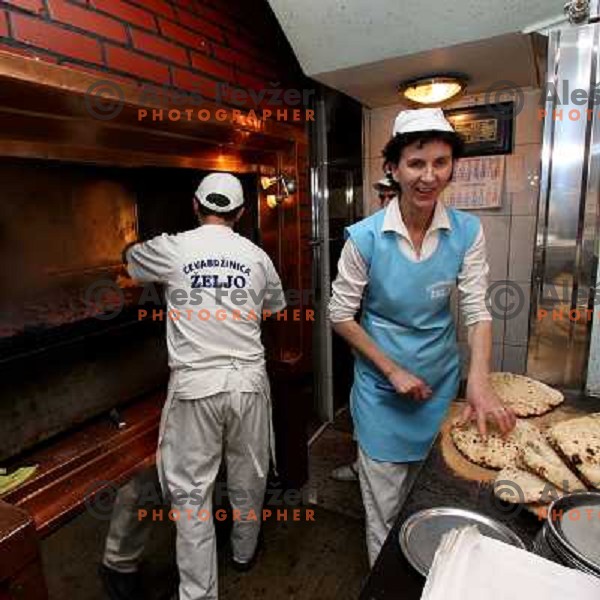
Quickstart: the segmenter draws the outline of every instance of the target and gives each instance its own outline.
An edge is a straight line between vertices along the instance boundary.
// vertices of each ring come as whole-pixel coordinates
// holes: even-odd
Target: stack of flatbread
[[[600,490],[600,412],[590,415],[573,419],[559,423],[550,428],[548,432],[548,438],[551,444],[570,466],[578,472],[580,477],[590,486]]]
[[[563,394],[543,383],[524,376],[505,372],[498,372],[490,374],[490,384],[505,406],[512,409],[517,417],[523,418],[542,415],[550,411],[563,402],[564,398]]]
[[[450,436],[459,452],[470,461],[481,466],[492,469],[501,469],[515,464],[518,458],[519,448],[515,430],[505,438],[497,431],[490,431],[485,438],[481,436],[475,423],[471,422],[464,425],[456,425],[450,431]]]
[[[524,503],[535,508],[541,505],[547,505],[562,494],[587,490],[586,486],[554,449],[540,429],[525,420],[519,419],[515,428],[506,438],[494,430],[485,437],[480,435],[474,423],[454,427],[451,431],[451,436],[457,448],[469,461],[484,467],[499,470],[494,483],[494,492],[499,498],[512,503]]]
[[[540,382],[524,376],[497,371],[490,376],[491,385],[506,407],[510,407],[518,417],[515,429],[506,438],[492,428],[486,437],[480,435],[475,423],[454,426],[450,431],[450,436],[459,452],[469,461],[486,468],[500,471],[495,478],[494,492],[499,498],[512,503],[524,503],[530,507],[546,505],[563,494],[584,491],[589,487],[600,489],[600,413],[564,421],[553,426],[544,433],[527,418],[546,414],[564,401],[564,396],[558,391]]]

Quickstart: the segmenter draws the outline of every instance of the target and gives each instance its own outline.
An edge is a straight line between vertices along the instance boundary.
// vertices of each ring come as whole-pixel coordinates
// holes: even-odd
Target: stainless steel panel
[[[558,95],[548,94],[545,105],[546,113],[544,131],[533,291],[531,330],[528,359],[528,373],[549,383],[578,388],[584,386],[590,325],[587,309],[591,307],[591,292],[595,278],[595,259],[593,248],[597,235],[598,169],[600,165],[598,152],[599,132],[598,118],[593,105],[593,89],[598,79],[598,55],[599,25],[588,25],[552,32],[549,43],[547,82],[550,90],[557,89]],[[575,88],[588,91],[588,105],[574,104],[571,93]],[[565,93],[565,84],[570,92]]]
[[[312,143],[311,189],[312,197],[312,238],[311,243],[313,250],[313,281],[315,298],[316,320],[317,325],[313,339],[314,363],[317,401],[316,406],[319,418],[323,421],[332,421],[334,417],[333,392],[332,335],[328,319],[328,307],[331,287],[329,234],[329,197],[326,107],[325,102],[322,98],[317,101],[315,113],[316,121]]]

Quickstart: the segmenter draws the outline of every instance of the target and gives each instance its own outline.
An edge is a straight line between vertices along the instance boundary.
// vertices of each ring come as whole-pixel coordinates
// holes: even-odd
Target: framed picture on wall
[[[465,157],[497,155],[512,153],[513,144],[514,102],[504,102],[492,105],[482,105],[448,110],[444,111],[447,118],[465,141]]]

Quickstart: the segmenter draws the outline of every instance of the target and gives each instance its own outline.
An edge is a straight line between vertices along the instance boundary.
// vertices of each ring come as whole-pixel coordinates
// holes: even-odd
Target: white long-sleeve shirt
[[[466,252],[457,283],[459,302],[464,324],[469,326],[481,321],[490,321],[492,318],[485,304],[485,296],[488,284],[489,267],[487,261],[483,230],[480,226],[479,232],[471,247]],[[355,245],[349,238],[344,245],[338,264],[338,274],[332,286],[332,295],[329,306],[329,314],[331,322],[335,323],[353,320],[360,307],[365,287],[368,283],[368,268]],[[382,231],[396,231],[399,249],[406,257],[415,262],[427,260],[437,248],[440,229],[452,229],[446,210],[442,203],[437,202],[431,224],[423,239],[420,256],[418,255],[409,235],[397,201],[387,204]]]

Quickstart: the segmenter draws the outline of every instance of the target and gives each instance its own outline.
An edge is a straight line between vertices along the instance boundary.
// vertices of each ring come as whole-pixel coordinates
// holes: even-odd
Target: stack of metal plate
[[[449,507],[437,507],[416,512],[405,521],[399,533],[399,544],[405,556],[412,566],[423,576],[427,576],[437,549],[443,536],[450,531],[454,529],[475,525],[482,534],[515,546],[524,549],[525,546],[520,538],[510,529],[501,523],[480,513],[459,508]]]
[[[574,568],[600,578],[600,493],[577,493],[565,496],[553,502],[548,511],[548,515],[545,523],[535,540],[535,549],[538,554],[563,565]]]

